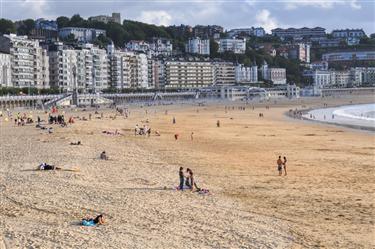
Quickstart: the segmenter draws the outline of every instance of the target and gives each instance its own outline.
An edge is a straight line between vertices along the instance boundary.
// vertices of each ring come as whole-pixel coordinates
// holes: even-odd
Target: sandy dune
[[[375,140],[373,134],[344,128],[289,119],[282,114],[291,108],[322,106],[322,99],[313,99],[288,102],[256,104],[253,111],[250,104],[244,112],[236,108],[226,113],[222,105],[211,105],[203,107],[188,105],[147,107],[148,115],[142,107],[131,108],[130,118],[117,117],[114,121],[108,117],[115,113],[107,109],[104,120],[96,119],[94,114],[92,121],[78,121],[68,128],[54,127],[54,134],[49,134],[32,126],[16,127],[10,122],[1,121],[0,138],[0,248],[365,248],[375,248],[374,237],[374,159]],[[198,185],[210,189],[212,195],[200,195],[189,191],[179,192],[173,189],[178,183],[178,170],[180,166],[193,168]],[[103,212],[107,221],[106,225],[95,227],[79,227],[80,218],[93,216]],[[154,135],[150,137],[134,136],[133,131],[135,124],[143,125],[147,118],[150,126],[161,133],[160,138]],[[79,172],[62,171],[50,172],[31,171],[41,162],[47,162],[68,169],[79,169]],[[275,162],[278,155],[288,156],[288,176],[277,177]],[[349,99],[330,99],[324,101],[330,105],[348,103]],[[105,135],[102,131],[119,129],[123,136]],[[103,149],[108,153],[110,160],[103,161],[96,159]],[[66,116],[73,115],[88,116],[88,112],[68,112]],[[374,99],[362,97],[351,101],[358,102],[368,102]],[[70,146],[69,142],[82,140],[83,146]],[[217,119],[222,123],[220,128],[215,127]],[[173,137],[176,132],[180,135],[177,142]],[[259,119],[258,112],[263,112],[265,117]],[[194,141],[190,139],[190,133],[194,131]],[[177,124],[172,124],[172,117],[176,117]],[[270,111],[265,109],[264,105],[271,105]],[[168,108],[168,115],[163,114]]]

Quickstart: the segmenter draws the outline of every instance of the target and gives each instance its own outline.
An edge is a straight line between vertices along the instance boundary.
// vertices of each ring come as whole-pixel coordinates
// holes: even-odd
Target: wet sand
[[[1,121],[0,138],[1,155],[0,178],[0,248],[367,248],[374,248],[374,156],[375,142],[374,135],[345,128],[294,120],[283,115],[288,109],[322,107],[322,100],[330,105],[346,104],[350,101],[364,103],[372,101],[371,97],[359,97],[355,99],[311,99],[255,104],[255,111],[249,104],[244,112],[237,109],[225,112],[223,105],[213,104],[204,107],[185,105],[133,108],[128,119],[119,116],[114,120],[109,118],[115,111],[105,110],[105,120],[96,119],[101,115],[93,115],[92,121],[79,121],[66,128],[54,126],[54,134],[48,134],[32,125],[24,127],[15,127],[13,123]],[[174,187],[178,185],[178,170],[179,166],[192,168],[198,185],[211,191],[211,195],[175,191]],[[107,224],[96,227],[79,227],[80,218],[104,213]],[[147,119],[153,131],[158,130],[162,136],[134,136],[134,127]],[[31,171],[41,162],[47,162],[68,169],[79,169],[79,172],[60,171],[52,172]],[[278,155],[288,157],[288,175],[279,177],[275,166]],[[103,130],[115,131],[119,130],[124,136],[102,135]],[[99,153],[105,150],[109,156],[109,161],[98,160]],[[88,112],[65,113],[88,118]],[[83,146],[70,146],[69,142],[82,141]],[[264,113],[264,118],[257,117],[260,112]],[[172,117],[176,117],[176,124],[172,124]],[[222,127],[215,127],[218,119]],[[173,140],[177,132],[180,139]],[[194,141],[189,137],[194,131]],[[271,105],[267,111],[264,105]],[[168,116],[163,112],[168,108]]]

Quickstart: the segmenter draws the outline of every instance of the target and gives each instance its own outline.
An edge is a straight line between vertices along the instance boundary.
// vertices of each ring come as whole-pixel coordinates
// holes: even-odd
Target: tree
[[[69,22],[69,26],[74,27],[87,27],[87,21],[82,18],[79,14],[76,14],[72,16]]]
[[[70,20],[69,18],[64,16],[61,16],[56,19],[56,20],[58,27],[58,28],[62,28],[70,26],[69,25]]]
[[[93,43],[101,48],[105,48],[111,43],[111,39],[110,39],[102,34],[100,34],[93,42]]]
[[[19,22],[19,26],[17,30],[17,34],[20,35],[31,35],[31,31],[35,28],[35,21],[32,19],[27,19]]]
[[[4,19],[0,19],[0,33],[5,34],[16,33],[16,28],[14,24],[11,20]]]

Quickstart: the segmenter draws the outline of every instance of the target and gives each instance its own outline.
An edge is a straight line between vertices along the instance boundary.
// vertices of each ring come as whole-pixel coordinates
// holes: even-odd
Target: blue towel
[[[96,226],[96,225],[93,220],[82,220],[82,225],[85,226]]]

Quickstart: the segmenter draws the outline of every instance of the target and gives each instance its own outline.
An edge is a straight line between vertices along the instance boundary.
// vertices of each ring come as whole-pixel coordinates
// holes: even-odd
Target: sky
[[[262,26],[268,33],[272,29],[278,27],[284,28],[293,27],[314,27],[318,26],[326,28],[328,33],[334,29],[351,28],[363,28],[367,34],[375,33],[375,0],[272,0],[144,0],[0,0],[0,18],[19,20],[30,18],[36,19],[42,17],[48,19],[54,19],[59,16],[71,16],[77,13],[86,18],[90,16],[120,12],[122,18],[160,25],[176,25],[185,24],[194,26],[198,24],[207,25],[217,24],[222,26],[226,29],[237,28],[255,27]]]

